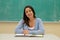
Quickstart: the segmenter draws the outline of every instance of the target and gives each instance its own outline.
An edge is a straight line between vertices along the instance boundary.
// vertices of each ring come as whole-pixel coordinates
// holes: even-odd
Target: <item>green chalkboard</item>
[[[27,5],[31,5],[34,9],[36,13],[36,16],[40,18],[44,21],[56,21],[60,20],[60,0],[0,0],[0,21],[19,21],[23,16],[23,11],[25,6]]]

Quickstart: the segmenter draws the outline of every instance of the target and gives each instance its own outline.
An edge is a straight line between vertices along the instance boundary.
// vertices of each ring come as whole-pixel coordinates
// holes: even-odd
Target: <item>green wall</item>
[[[0,0],[0,21],[19,21],[23,16],[23,11],[25,6],[27,5],[31,5],[34,9],[36,13],[36,16],[40,18],[44,21],[56,21],[60,20],[60,0]]]

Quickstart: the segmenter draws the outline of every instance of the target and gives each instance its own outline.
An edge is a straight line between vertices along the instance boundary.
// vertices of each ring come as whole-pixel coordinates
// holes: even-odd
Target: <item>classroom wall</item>
[[[10,34],[14,34],[15,28],[18,23],[19,22],[0,22],[0,34],[5,34],[3,33],[8,34],[6,33]],[[46,34],[53,34],[60,37],[60,23],[44,23],[44,26]]]
[[[22,14],[23,16],[24,7],[28,5],[29,5],[33,7],[37,17],[41,18],[43,21],[59,21],[60,19],[60,0],[0,0],[0,21],[18,21],[23,17]],[[47,17],[47,15],[48,15],[48,16]]]

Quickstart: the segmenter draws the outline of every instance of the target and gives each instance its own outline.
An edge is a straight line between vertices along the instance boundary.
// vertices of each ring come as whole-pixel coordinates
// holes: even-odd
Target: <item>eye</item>
[[[28,13],[28,11],[25,12]]]
[[[31,12],[31,10],[28,11]]]

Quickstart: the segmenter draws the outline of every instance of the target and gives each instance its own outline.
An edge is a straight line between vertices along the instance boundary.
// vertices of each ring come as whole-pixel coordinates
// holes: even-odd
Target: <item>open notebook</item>
[[[43,35],[39,35],[29,34],[23,35],[25,34],[15,34],[16,37],[26,37],[24,36],[29,37],[43,37]]]

